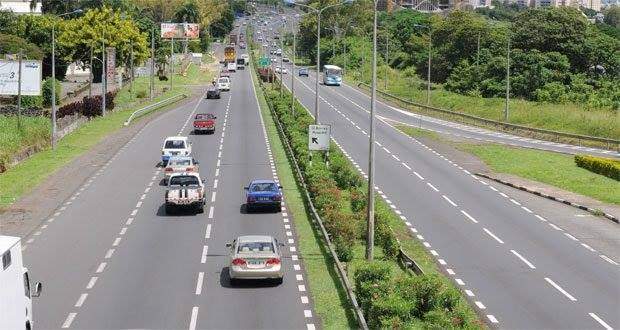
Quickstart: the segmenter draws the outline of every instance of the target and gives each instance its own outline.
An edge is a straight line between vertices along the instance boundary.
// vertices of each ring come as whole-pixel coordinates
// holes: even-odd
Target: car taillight
[[[234,260],[233,258],[232,265],[235,266],[240,266],[245,265],[247,264],[245,260],[241,258],[235,258]]]
[[[173,169],[169,167],[167,167],[166,169],[165,167],[165,172],[173,172]]]
[[[277,265],[281,263],[281,260],[278,258],[271,258],[266,261],[266,265],[270,266]]]
[[[191,172],[194,171],[194,167],[187,167],[186,170],[187,172]]]

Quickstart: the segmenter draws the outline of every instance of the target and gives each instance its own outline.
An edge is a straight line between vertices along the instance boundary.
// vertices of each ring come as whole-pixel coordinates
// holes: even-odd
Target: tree
[[[603,12],[604,16],[604,21],[605,23],[618,29],[620,29],[620,7],[618,6],[612,6]]]
[[[31,59],[42,60],[44,55],[43,51],[36,45],[31,43],[24,39],[20,37],[13,35],[0,34],[0,54],[17,54],[21,49],[26,58]]]
[[[100,58],[102,50],[102,41],[105,41],[105,47],[116,47],[116,63],[125,63],[129,57],[130,45],[133,44],[134,60],[138,63],[146,59],[149,55],[149,49],[147,41],[147,34],[140,31],[135,23],[130,18],[122,18],[120,11],[115,11],[108,7],[104,7],[87,11],[82,17],[72,20],[66,21],[64,28],[58,39],[59,44],[73,51],[66,57],[72,61],[83,62],[88,62],[91,49],[92,47],[94,55]],[[95,65],[95,69],[101,70],[101,66]],[[95,77],[99,76],[95,73]]]

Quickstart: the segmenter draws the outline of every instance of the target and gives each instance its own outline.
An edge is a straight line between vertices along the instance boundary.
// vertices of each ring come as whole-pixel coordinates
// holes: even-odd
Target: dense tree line
[[[506,89],[506,69],[510,45],[511,96],[546,102],[578,102],[590,107],[620,109],[620,39],[617,34],[620,15],[617,8],[606,10],[604,22],[591,23],[579,10],[570,7],[525,9],[499,3],[492,9],[480,9],[476,12],[466,11],[453,11],[446,16],[428,15],[408,10],[400,10],[379,15],[378,47],[381,56],[379,63],[426,77],[428,61],[429,31],[432,42],[432,81],[458,93],[488,97],[504,97]],[[368,4],[359,3],[325,11],[322,21],[322,61],[358,68],[370,59],[372,10]],[[316,43],[316,15],[308,15],[301,21],[299,50],[314,59]],[[344,26],[338,34],[334,30],[339,24]],[[332,2],[323,0],[321,6]],[[316,6],[320,1],[310,1]]]

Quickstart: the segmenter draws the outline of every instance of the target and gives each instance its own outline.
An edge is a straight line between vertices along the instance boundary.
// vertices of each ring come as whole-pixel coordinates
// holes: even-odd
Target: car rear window
[[[219,78],[218,82],[221,83],[228,83],[228,79],[226,78]]]
[[[185,148],[185,144],[183,140],[166,140],[164,148],[167,149],[183,149]]]
[[[250,191],[254,192],[269,191],[277,191],[277,188],[275,184],[273,183],[255,183],[250,187]]]
[[[196,120],[202,120],[213,119],[216,117],[212,114],[197,114],[195,117]]]
[[[195,176],[175,176],[170,179],[170,186],[186,186],[199,185],[199,179]]]
[[[191,164],[191,160],[189,159],[171,159],[169,162],[169,166],[190,166]]]
[[[239,242],[237,253],[243,254],[244,253],[261,253],[270,254],[275,252],[275,250],[272,242]]]

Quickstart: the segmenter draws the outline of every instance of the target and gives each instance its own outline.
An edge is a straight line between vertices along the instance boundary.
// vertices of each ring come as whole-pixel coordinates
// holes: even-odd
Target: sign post
[[[312,158],[312,151],[326,151],[326,163],[329,167],[328,156],[329,158],[329,151],[331,135],[331,125],[320,125],[308,125],[308,149],[311,151],[310,156],[310,163]]]

